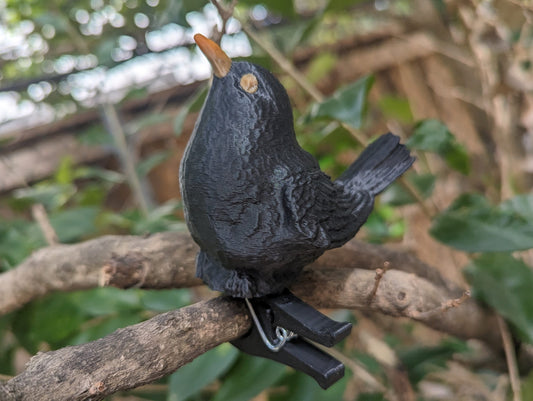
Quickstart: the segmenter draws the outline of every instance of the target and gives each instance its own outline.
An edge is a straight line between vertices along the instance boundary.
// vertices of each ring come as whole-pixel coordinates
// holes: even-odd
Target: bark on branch
[[[250,327],[251,321],[242,301],[221,297],[159,315],[145,322],[122,329],[94,342],[38,354],[31,359],[25,371],[0,387],[0,399],[8,401],[15,400],[99,400],[110,394],[152,382],[167,375],[208,350],[222,343],[242,336]],[[305,271],[302,278],[293,288],[294,292],[314,305],[330,308],[356,308],[377,311],[397,316],[407,316],[417,319],[419,311],[437,308],[446,300],[446,294],[428,281],[409,273],[393,270],[385,274],[372,300],[368,302],[375,276],[372,271],[360,269],[333,269],[322,267]],[[483,311],[473,301],[467,301],[461,306],[420,320],[435,328],[462,336],[481,338],[494,344],[499,341],[497,330],[490,330],[488,326],[495,323],[494,318]]]
[[[198,249],[188,234],[169,232],[146,237],[134,236],[105,236],[92,240],[72,245],[58,245],[41,249],[33,254],[20,265],[15,268],[0,275],[0,316],[17,309],[28,302],[53,291],[70,291],[88,289],[108,284],[113,284],[122,288],[135,286],[149,288],[189,287],[202,284],[200,280],[196,278],[193,266]]]
[[[225,298],[216,298],[175,311],[162,314],[142,323],[119,330],[108,336],[90,343],[35,355],[23,373],[0,386],[0,399],[13,400],[17,399],[32,400],[50,399],[61,400],[98,400],[112,393],[149,383],[170,373],[216,345],[239,337],[249,329],[250,321],[242,302]],[[432,269],[410,255],[391,251],[378,246],[353,241],[342,248],[329,252],[307,268],[291,290],[316,307],[361,309],[412,318],[436,329],[464,338],[478,338],[498,348],[501,344],[494,317],[469,298],[457,307],[441,311],[440,307],[461,295],[462,291],[443,279]],[[149,288],[183,287],[200,284],[194,277],[194,257],[197,248],[186,234],[165,233],[147,237],[105,237],[75,245],[50,247],[39,251],[14,270],[0,275],[0,294],[8,294],[15,299],[0,298],[0,310],[11,310],[36,297],[53,290],[67,291],[93,287],[106,282],[125,287],[134,285]],[[383,266],[386,261],[388,269],[375,288],[375,268]],[[9,286],[16,286],[20,292],[9,290]]]
[[[41,249],[33,254],[17,267],[0,275],[0,315],[10,312],[37,298],[54,291],[73,291],[94,288],[99,286],[110,285],[122,288],[136,287],[145,288],[182,288],[203,284],[195,276],[195,257],[199,249],[187,233],[167,232],[144,237],[136,236],[105,236],[73,245],[57,245]],[[384,247],[353,240],[341,248],[329,251],[313,264],[313,268],[357,268],[373,270],[382,267],[385,262],[389,263],[389,268],[413,273],[452,293],[461,292],[454,284],[444,280],[436,270],[407,253],[392,251]]]
[[[111,334],[94,342],[35,355],[28,364],[25,371],[0,387],[0,400],[7,401],[23,400],[28,401],[54,400],[59,401],[100,400],[111,394],[152,382],[171,373],[213,347],[242,335],[250,328],[250,321],[242,303],[226,298],[216,298],[174,311],[161,314],[144,322],[118,330]]]
[[[353,240],[341,248],[329,251],[307,268],[297,283],[292,287],[294,292],[316,306],[335,308],[349,308],[378,311],[389,315],[410,317],[436,329],[463,338],[476,338],[498,348],[501,343],[497,331],[492,329],[496,323],[492,315],[470,299],[457,307],[441,313],[427,313],[436,310],[447,301],[460,297],[463,291],[452,283],[443,279],[437,271],[408,253],[391,251],[385,247]],[[122,288],[136,287],[147,288],[180,288],[200,285],[201,281],[195,277],[195,258],[198,248],[187,233],[166,232],[146,237],[130,236],[107,236],[74,245],[60,245],[44,248],[36,252],[16,268],[0,275],[0,314],[4,314],[20,307],[24,304],[51,291],[69,291],[92,288],[104,285],[111,285]],[[373,296],[375,269],[383,267],[386,262],[388,268]]]

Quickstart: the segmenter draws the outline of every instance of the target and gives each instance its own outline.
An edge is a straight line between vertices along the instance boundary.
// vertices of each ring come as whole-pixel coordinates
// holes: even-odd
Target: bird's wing
[[[319,170],[308,174],[303,174],[295,178],[293,182],[285,188],[284,197],[285,208],[292,224],[307,241],[312,240],[313,246],[324,249],[339,247],[353,237],[366,220],[372,209],[374,200],[373,196],[367,191],[361,191],[353,190],[349,192],[340,185],[333,183],[328,176]]]

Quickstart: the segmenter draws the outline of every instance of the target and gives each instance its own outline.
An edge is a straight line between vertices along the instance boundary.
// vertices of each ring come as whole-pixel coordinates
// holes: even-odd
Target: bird
[[[245,61],[232,61],[216,43],[200,34],[195,34],[194,40],[213,68],[212,83],[181,162],[179,179],[186,223],[193,239],[201,247],[196,262],[196,274],[212,289],[237,298],[257,298],[280,293],[295,281],[304,267],[314,261],[327,250],[340,247],[355,236],[372,211],[376,196],[407,170],[415,160],[397,136],[389,133],[383,135],[369,145],[351,165],[334,181],[322,171],[316,159],[300,147],[295,136],[292,109],[288,94],[277,78],[264,67]]]

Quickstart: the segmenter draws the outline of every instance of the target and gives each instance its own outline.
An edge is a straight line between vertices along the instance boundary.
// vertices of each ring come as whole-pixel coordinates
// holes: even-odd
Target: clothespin
[[[352,325],[347,322],[338,322],[329,318],[287,290],[281,294],[249,299],[245,299],[254,321],[252,329],[244,336],[232,342],[234,346],[249,354],[270,359],[286,365],[309,375],[325,390],[344,376],[344,365],[339,361],[306,340],[310,340],[323,346],[331,347],[349,335]]]

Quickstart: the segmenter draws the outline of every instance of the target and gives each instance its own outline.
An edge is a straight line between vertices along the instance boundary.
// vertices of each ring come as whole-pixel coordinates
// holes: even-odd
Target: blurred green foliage
[[[366,99],[373,82],[373,76],[366,76],[351,84],[345,86],[338,90],[329,98],[319,103],[315,103],[311,109],[310,114],[311,118],[316,119],[326,119],[343,122],[355,128],[361,128],[367,104]]]
[[[424,347],[416,346],[399,351],[399,357],[407,371],[411,382],[417,383],[429,373],[444,368],[447,361],[456,353],[463,353],[469,350],[463,341],[449,340],[445,340],[440,345],[429,347]]]
[[[24,55],[3,60],[1,81],[45,76],[58,72],[62,62],[73,62],[72,72],[95,66],[107,68],[117,64],[112,55],[120,48],[121,36],[134,38],[139,49],[146,46],[146,33],[172,23],[188,28],[191,15],[205,12],[206,1],[178,0],[83,0],[75,3],[64,0],[7,0],[3,19],[14,29],[32,29],[25,38],[40,44]],[[186,229],[179,216],[180,202],[168,202],[144,214],[134,207],[114,211],[108,204],[110,193],[127,182],[121,173],[93,166],[76,166],[68,157],[59,162],[56,173],[48,179],[15,191],[0,200],[14,215],[0,224],[0,271],[13,269],[34,251],[47,245],[38,225],[29,218],[30,207],[38,202],[45,207],[61,242],[74,243],[105,234],[145,234],[160,231]],[[430,234],[448,246],[476,255],[465,271],[475,296],[510,321],[517,335],[525,342],[533,343],[533,302],[530,289],[533,285],[532,269],[511,252],[533,248],[533,196],[521,195],[495,206],[482,193],[462,195],[447,209],[434,218]],[[53,349],[95,340],[119,328],[139,322],[155,314],[188,305],[193,299],[189,290],[152,290],[100,288],[81,292],[49,294],[0,319],[0,374],[14,375],[15,351],[21,347],[32,355],[41,349]],[[166,385],[164,392],[152,394],[131,391],[139,397],[156,400],[248,400],[269,387],[277,388],[267,396],[269,400],[325,401],[342,399],[351,378],[350,374],[326,391],[322,391],[312,379],[271,361],[244,355],[228,344],[223,344],[199,357],[161,382]],[[295,128],[301,145],[318,158],[322,168],[334,178],[347,167],[346,154],[353,158],[362,148],[340,122],[364,131],[367,121],[368,95],[375,77],[366,76],[355,82],[344,84],[330,97],[305,107],[295,106]],[[256,7],[268,7],[268,17],[262,23],[273,21],[268,30],[269,39],[289,57],[302,44],[331,40],[330,21],[337,20],[343,28],[354,23],[347,11],[361,1],[336,0],[310,3],[304,13],[291,1],[279,0],[261,3],[253,0],[242,0],[236,12],[249,16]],[[393,119],[410,128],[408,145],[422,157],[428,152],[440,156],[450,168],[467,176],[470,171],[470,159],[465,149],[442,122],[435,120],[414,121],[407,99],[386,95],[377,102],[383,118]],[[407,226],[397,206],[417,203],[416,199],[397,182],[381,196],[364,229],[365,238],[373,243],[402,239]],[[468,351],[465,342],[450,340],[433,347],[407,344],[391,334],[387,340],[399,355],[411,381],[415,385],[430,372],[441,369],[454,354]],[[323,51],[311,60],[306,75],[310,82],[318,83],[329,75],[338,61],[336,55]],[[424,200],[431,197],[438,177],[422,167],[405,175]],[[199,111],[208,89],[203,86],[187,102],[172,122],[175,134],[181,135],[187,114]],[[77,136],[81,143],[113,149],[113,142],[102,126],[96,123]],[[130,133],[167,121],[169,116],[146,113],[124,127]],[[167,151],[152,154],[137,163],[137,174],[143,178],[170,155]],[[386,380],[385,368],[371,356],[361,353],[349,355],[377,376]],[[248,59],[274,69],[275,64],[252,43],[255,54]],[[358,401],[385,400],[383,393],[358,394]],[[531,374],[524,384],[524,394],[533,392]],[[145,89],[133,88],[130,97],[147,95]],[[46,101],[54,102],[62,96],[55,90]],[[142,27],[142,16],[148,17],[148,26]],[[296,87],[292,81],[287,80],[287,86]],[[404,10],[406,2],[398,2]]]
[[[533,217],[531,213],[531,206],[533,202],[533,195],[520,195],[497,206],[492,206],[485,197],[479,194],[463,194],[450,205],[446,210],[436,217],[431,228],[431,234],[440,241],[452,247],[469,252],[508,252],[531,249],[533,242]]]
[[[533,343],[533,294],[531,290],[533,286],[533,271],[521,260],[508,253],[493,253],[491,254],[483,254],[478,257],[466,268],[465,273],[474,291],[473,295],[496,310],[514,326],[516,332],[522,340],[528,343]]]
[[[450,167],[464,174],[468,174],[470,168],[468,156],[466,150],[462,145],[458,143],[453,135],[443,123],[437,120],[430,119],[421,121],[415,125],[412,135],[406,144],[413,149],[432,152],[441,156]]]

